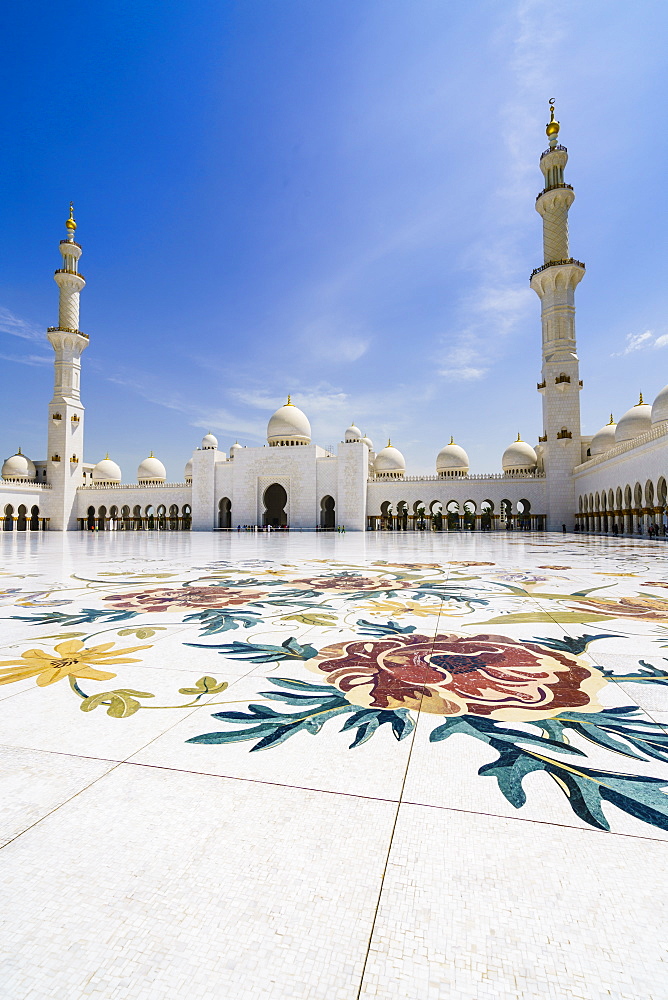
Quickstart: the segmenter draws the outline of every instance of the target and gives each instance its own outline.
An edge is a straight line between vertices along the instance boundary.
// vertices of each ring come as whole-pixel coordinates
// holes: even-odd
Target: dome
[[[290,396],[288,396],[288,401],[273,414],[269,421],[267,429],[267,439],[270,446],[285,445],[306,445],[311,443],[311,427],[306,415],[297,407],[292,404]]]
[[[370,451],[373,451],[373,443],[369,437],[365,436],[362,438],[362,442],[366,444]]]
[[[352,442],[361,441],[363,436],[361,431],[353,422],[350,427],[348,427],[345,433],[345,442]]]
[[[149,457],[143,460],[138,468],[137,477],[139,483],[146,482],[164,482],[166,479],[166,471],[164,465],[151,452]]]
[[[398,479],[403,478],[405,471],[405,460],[401,452],[392,446],[388,439],[388,445],[377,454],[374,463],[374,470],[379,479]]]
[[[659,393],[655,399],[652,408],[652,423],[654,424],[668,419],[668,386],[665,386]]]
[[[502,468],[504,472],[530,471],[536,468],[537,462],[537,456],[535,450],[527,443],[523,441],[518,432],[518,438],[504,452],[502,458]]]
[[[186,464],[184,472],[184,478],[187,483],[192,481],[193,462],[191,458]]]
[[[18,452],[6,460],[2,467],[2,478],[6,480],[23,479],[34,479],[36,476],[36,470],[32,461],[21,453],[20,447]]]
[[[202,450],[216,450],[218,447],[218,441],[216,437],[209,432],[203,437],[201,445]]]
[[[237,441],[230,447],[229,452],[229,459],[233,459],[235,455],[238,451],[242,450],[242,446]]]
[[[122,480],[122,475],[120,467],[114,462],[110,460],[107,454],[104,460],[97,463],[93,469],[92,474],[94,484],[120,483]]]
[[[644,403],[641,392],[638,404],[630,408],[617,423],[615,433],[615,441],[618,443],[631,440],[651,429],[652,423],[652,407],[648,404]]]
[[[442,449],[438,454],[436,462],[436,468],[437,474],[441,477],[464,476],[469,472],[469,462],[468,455],[462,447],[454,443],[452,436],[450,443]]]
[[[609,423],[602,427],[593,437],[589,446],[590,456],[593,457],[604,454],[616,444],[615,435],[616,426],[611,413]]]

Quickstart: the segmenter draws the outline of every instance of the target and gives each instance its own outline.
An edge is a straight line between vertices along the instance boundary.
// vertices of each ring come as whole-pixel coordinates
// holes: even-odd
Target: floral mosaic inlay
[[[548,554],[554,543],[545,541],[539,570],[477,558],[405,563],[371,558],[359,563],[312,558],[215,560],[201,566],[129,572],[126,564],[47,585],[25,586],[27,575],[6,574],[0,598],[5,621],[25,636],[1,647],[0,686],[34,681],[42,689],[67,679],[74,727],[79,712],[109,715],[108,726],[132,726],[139,712],[197,709],[200,731],[183,739],[184,753],[196,755],[199,747],[247,743],[250,753],[279,748],[288,740],[341,731],[342,751],[360,754],[377,732],[389,733],[397,742],[416,738],[418,723],[426,733],[435,768],[446,773],[450,735],[484,743],[494,758],[469,772],[465,780],[493,779],[501,796],[519,811],[527,804],[527,775],[540,770],[553,778],[552,795],[563,797],[579,820],[604,830],[611,826],[608,804],[649,825],[668,830],[668,732],[627,696],[628,686],[667,686],[668,603],[661,590],[667,586],[650,558],[628,548],[601,567],[582,569]],[[181,670],[193,677],[162,704],[145,681],[149,671]],[[607,665],[606,656],[621,641],[632,641],[640,627],[648,655],[638,656],[630,670]],[[252,678],[256,695],[235,696],[235,685]]]

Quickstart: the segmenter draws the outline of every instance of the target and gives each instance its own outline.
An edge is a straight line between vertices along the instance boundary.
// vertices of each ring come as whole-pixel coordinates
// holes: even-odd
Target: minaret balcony
[[[89,335],[80,330],[66,327],[47,327],[47,333],[54,333],[59,332],[81,336],[87,340],[89,339]]]
[[[536,202],[543,196],[548,193],[557,190],[563,190],[572,191],[574,190],[572,185],[562,182],[548,185],[542,190],[539,193],[536,197]]]
[[[556,145],[555,147],[549,148],[542,153],[540,158],[541,160],[546,156],[551,153],[556,151],[561,152],[567,152],[567,147],[560,145]]]
[[[583,271],[586,270],[585,264],[574,258],[566,258],[562,259],[549,261],[531,271],[530,280],[534,278],[537,275],[549,268],[564,265],[573,265],[582,269]]]
[[[545,380],[541,381],[543,382],[537,383],[537,391],[542,392],[546,387],[546,382]]]
[[[568,431],[566,428],[562,428],[561,430],[557,432],[556,436],[557,440],[562,441],[572,440],[572,432]]]

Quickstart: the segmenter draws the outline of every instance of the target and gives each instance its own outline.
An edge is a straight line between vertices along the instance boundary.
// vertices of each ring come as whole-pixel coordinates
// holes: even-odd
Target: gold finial
[[[612,412],[610,415],[609,426],[614,424],[614,420]]]
[[[449,444],[451,445],[455,444],[453,435],[451,435],[451,438]]]
[[[287,402],[288,403],[284,404],[290,406],[294,404],[291,403],[291,396],[289,393],[287,397]]]
[[[639,401],[637,405],[643,405],[643,397],[642,390],[639,395]]]
[[[74,218],[74,207],[73,202],[70,202],[70,214],[65,224],[71,235],[73,235],[76,230],[77,226],[76,222]]]
[[[521,441],[522,440],[521,438],[520,433],[518,430],[517,440],[516,438],[516,443]]]
[[[546,127],[546,136],[552,141],[556,142],[559,133],[560,127],[559,121],[555,120],[554,113],[554,107],[555,99],[551,98],[549,101],[550,111],[550,120]]]
[[[388,442],[386,447],[391,447],[391,441],[389,437],[388,438]]]
[[[105,460],[109,460],[109,454],[107,450],[105,457]]]
[[[22,455],[22,451],[20,446],[19,446],[17,454],[20,455]]]
[[[152,450],[151,451],[149,457],[152,458],[154,457],[154,454]]]

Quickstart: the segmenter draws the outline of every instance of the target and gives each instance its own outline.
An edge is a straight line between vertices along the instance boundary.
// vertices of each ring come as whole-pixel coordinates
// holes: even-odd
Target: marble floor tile
[[[34,751],[0,746],[0,847],[15,838],[55,810],[62,806],[112,768],[115,763],[90,758]]]
[[[592,1000],[631,997],[641,1000],[662,1000],[666,991],[665,944],[663,930],[668,913],[665,845],[656,842],[498,818],[402,804],[394,836],[360,996],[365,999],[408,997],[418,1000],[472,1000],[543,1000],[547,997]],[[627,864],[628,850],[633,851],[634,863]]]
[[[5,848],[0,859],[3,924],[3,988],[13,1000],[32,1000],[36,997],[112,997],[116,1000],[182,1000],[183,996],[328,1000],[333,996],[353,996],[361,975],[396,807],[393,803],[272,786],[259,787],[251,783],[123,764]]]

